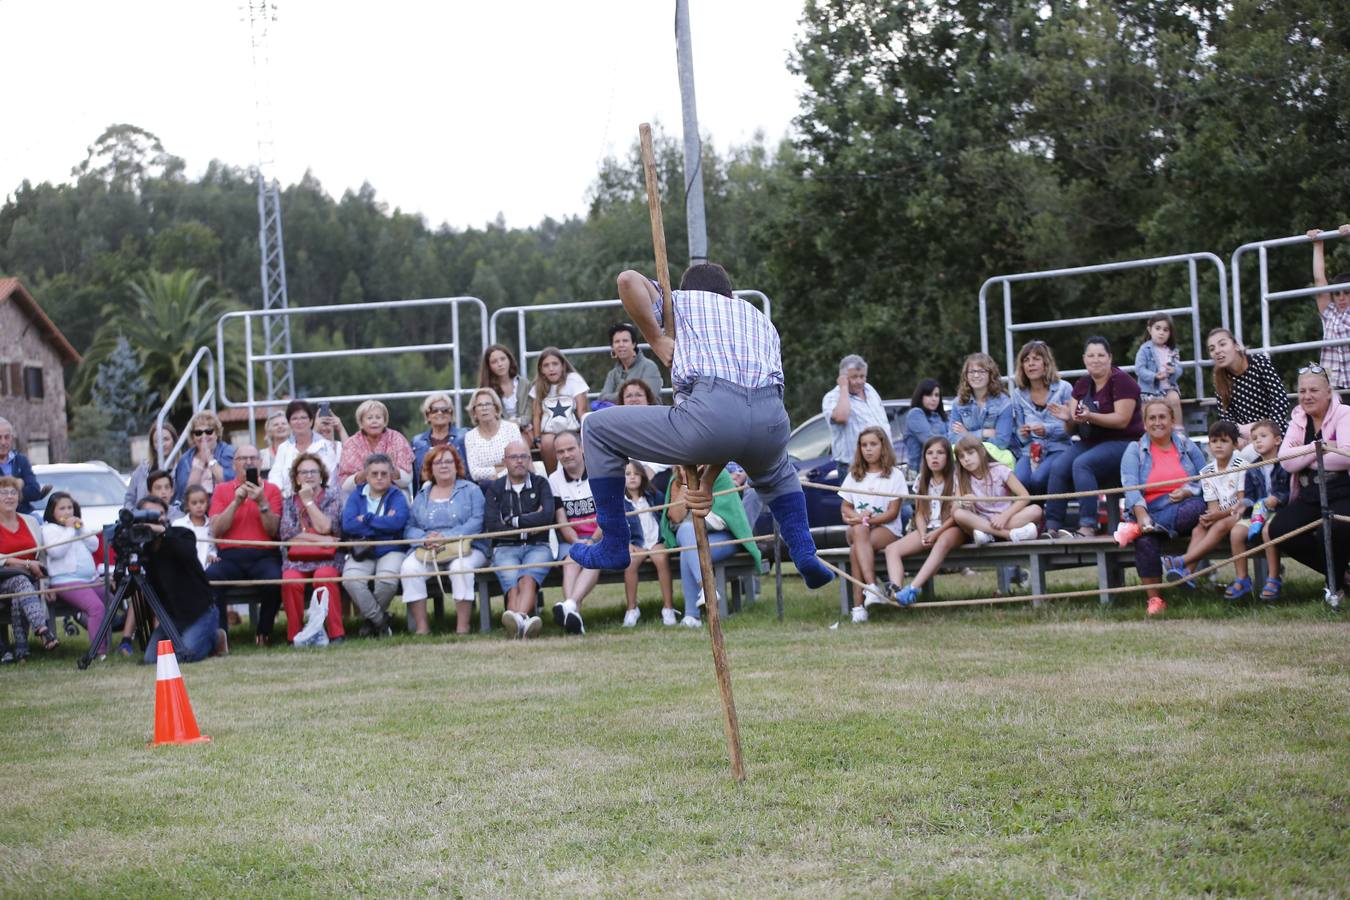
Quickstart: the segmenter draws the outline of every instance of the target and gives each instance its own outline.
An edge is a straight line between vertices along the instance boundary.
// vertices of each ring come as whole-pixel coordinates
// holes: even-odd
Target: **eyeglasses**
[[[1301,375],[1306,374],[1317,374],[1326,375],[1329,371],[1322,366],[1316,363],[1310,363],[1297,370],[1297,374]]]
[[[392,474],[386,470],[373,470],[368,472],[366,477],[369,479],[384,479],[391,478]]]
[[[317,469],[303,469],[297,471],[297,475],[302,477],[307,476],[321,477],[321,472]]]
[[[439,406],[428,408],[428,414],[441,415],[448,415],[451,411],[449,407]]]
[[[194,429],[190,432],[194,437],[198,436],[211,435],[215,433],[215,428],[206,428],[204,429]]]
[[[255,455],[237,455],[233,461],[237,464],[241,463],[246,464],[256,464],[260,461],[260,457]]]
[[[15,497],[19,496],[20,492],[13,488],[0,488],[0,496]]]
[[[530,459],[530,453],[517,453],[515,454],[505,454],[503,459],[512,460],[526,460]]]
[[[446,465],[455,465],[455,460],[448,455],[444,455],[433,460],[433,466]]]
[[[478,409],[488,408],[495,409],[497,405],[489,401],[485,401],[473,404],[473,408]]]
[[[977,367],[972,367],[966,370],[968,375],[978,375],[976,374],[988,375],[989,373],[988,369]]]

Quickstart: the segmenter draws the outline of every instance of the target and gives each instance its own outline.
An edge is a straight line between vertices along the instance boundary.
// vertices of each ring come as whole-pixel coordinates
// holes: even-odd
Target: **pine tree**
[[[90,394],[90,403],[76,409],[73,415],[71,453],[76,460],[101,459],[116,468],[125,469],[130,467],[130,438],[148,428],[149,415],[156,398],[141,371],[141,363],[125,336],[119,335],[113,349],[98,367]]]

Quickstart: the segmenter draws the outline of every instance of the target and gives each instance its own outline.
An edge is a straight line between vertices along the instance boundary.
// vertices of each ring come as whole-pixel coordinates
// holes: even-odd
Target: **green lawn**
[[[633,633],[619,628],[617,596],[610,589],[593,604],[586,638],[546,637],[527,646],[489,637],[355,641],[326,651],[240,648],[228,658],[183,667],[187,686],[208,745],[149,749],[155,670],[118,660],[75,671],[78,641],[0,673],[0,886],[4,895],[651,894],[832,896],[890,894],[1064,895],[1341,894],[1350,882],[1349,625],[1317,602],[1311,581],[1293,591],[1304,600],[1276,608],[1226,608],[1209,594],[1176,601],[1166,621],[1142,621],[1141,602],[884,613],[865,626],[840,625],[834,588],[811,596],[789,579],[786,623],[775,622],[772,597],[726,624],[749,777],[742,786],[730,782],[706,633],[662,628],[644,584],[644,623]],[[980,593],[988,584],[948,578],[943,596]]]

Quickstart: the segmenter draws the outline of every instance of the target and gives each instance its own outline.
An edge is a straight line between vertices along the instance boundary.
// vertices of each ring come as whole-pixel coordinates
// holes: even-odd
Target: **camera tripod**
[[[146,578],[136,549],[131,549],[124,557],[120,557],[114,575],[118,586],[112,597],[105,604],[104,618],[97,634],[90,637],[90,648],[76,663],[80,670],[86,670],[96,655],[97,650],[110,635],[115,611],[119,608],[122,601],[130,595],[143,616],[140,620],[148,626],[150,621],[143,615],[147,604],[174,647],[176,653],[182,651],[182,639],[179,631]]]

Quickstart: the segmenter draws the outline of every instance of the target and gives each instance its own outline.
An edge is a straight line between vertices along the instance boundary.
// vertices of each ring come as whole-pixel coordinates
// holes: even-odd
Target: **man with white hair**
[[[0,476],[9,476],[21,480],[24,485],[17,510],[21,514],[31,514],[33,510],[32,504],[42,498],[51,489],[40,486],[27,457],[16,450],[16,437],[13,425],[6,419],[0,417]]]
[[[857,354],[850,354],[841,359],[836,387],[825,394],[822,400],[822,412],[830,425],[832,454],[842,478],[852,463],[859,434],[868,426],[877,426],[890,433],[886,412],[879,394],[867,381],[868,366],[865,360]]]

